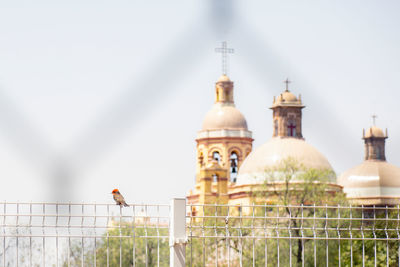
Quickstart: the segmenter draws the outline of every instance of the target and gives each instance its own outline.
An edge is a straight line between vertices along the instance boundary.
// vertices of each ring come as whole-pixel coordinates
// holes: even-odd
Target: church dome
[[[282,93],[277,97],[277,101],[280,102],[297,102],[298,100],[296,96],[292,93],[288,91],[286,91]]]
[[[343,186],[343,190],[347,197],[348,198],[362,205],[389,205],[400,204],[400,168],[387,162],[386,163],[385,148],[385,140],[388,136],[381,129],[375,126],[373,126],[364,131],[363,135],[365,150],[364,162],[350,169],[342,174],[338,179],[338,183]]]
[[[343,185],[343,190],[346,194],[348,198],[356,200],[363,204],[369,205],[382,204],[393,204],[394,199],[398,199],[400,196],[400,168],[396,167],[396,166],[385,161],[377,160],[367,160],[362,163],[344,172],[338,179],[338,184]]]
[[[375,160],[367,160],[362,163],[344,172],[338,179],[338,183],[346,188],[351,187],[369,187],[373,186],[394,187],[400,187],[400,168],[396,167],[396,166],[385,161]]]
[[[376,137],[380,138],[384,138],[386,137],[383,131],[383,130],[378,127],[374,126],[373,126],[366,130],[364,138]]]
[[[304,139],[288,137],[273,137],[267,142],[249,154],[249,155],[240,167],[237,180],[237,184],[253,184],[262,182],[265,178],[265,172],[266,170],[275,166],[285,159],[292,158],[305,167],[324,170],[333,170],[327,159],[315,148],[304,141]],[[335,177],[332,177],[332,182],[335,182]]]
[[[241,112],[237,109],[233,105],[224,103],[215,103],[212,108],[206,115],[203,122],[202,130],[218,130],[222,129],[231,130],[247,130],[247,123],[245,118]]]
[[[303,108],[304,106],[302,105],[301,96],[297,97],[292,93],[288,90],[286,90],[283,92],[275,98],[274,96],[273,104],[271,108],[288,106],[299,107]]]
[[[221,76],[220,77],[217,81],[218,82],[231,82],[231,81],[227,75],[224,74]]]

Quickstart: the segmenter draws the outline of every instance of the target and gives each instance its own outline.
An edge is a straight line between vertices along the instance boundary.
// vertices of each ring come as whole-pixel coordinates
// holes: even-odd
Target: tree
[[[255,202],[260,203],[266,203],[279,205],[271,209],[270,214],[274,213],[287,219],[273,221],[280,230],[275,234],[288,237],[298,237],[285,242],[289,250],[295,257],[297,264],[307,261],[305,253],[306,245],[311,240],[303,237],[311,237],[316,234],[322,234],[320,229],[325,227],[328,222],[321,220],[310,220],[310,218],[322,218],[330,215],[336,211],[332,209],[328,209],[314,208],[322,206],[342,204],[346,203],[345,196],[337,186],[332,185],[332,179],[336,177],[332,170],[328,169],[320,169],[308,168],[291,157],[283,160],[272,168],[266,169],[264,173],[265,177],[264,183],[260,186],[255,188],[253,193]],[[295,240],[297,244],[292,244],[292,240]],[[289,230],[281,230],[286,227]]]
[[[75,242],[71,247],[69,253],[71,258],[65,260],[63,266],[68,266],[68,260],[72,266],[81,266],[83,260],[84,266],[93,266],[96,260],[96,266],[120,266],[120,260],[122,266],[133,266],[135,261],[135,266],[158,266],[169,266],[169,248],[167,238],[158,238],[161,236],[168,236],[168,229],[162,228],[157,228],[151,225],[135,225],[135,227],[127,223],[123,223],[120,228],[113,228],[109,229],[104,233],[102,238],[94,244],[93,242],[89,245],[85,243],[85,248],[83,252],[82,241]]]
[[[253,201],[260,204],[265,203],[278,205],[274,207],[272,205],[268,212],[272,218],[275,213],[277,218],[268,221],[268,225],[275,225],[275,238],[287,237],[280,242],[277,241],[273,250],[277,251],[273,258],[278,257],[278,250],[282,248],[290,253],[289,257],[282,257],[283,261],[292,261],[292,253],[295,258],[298,266],[304,261],[311,264],[317,258],[328,258],[334,259],[337,254],[337,248],[332,246],[327,240],[325,246],[325,251],[320,250],[316,251],[317,241],[312,238],[316,235],[321,235],[328,234],[326,230],[331,222],[322,219],[332,217],[338,210],[327,207],[329,205],[343,205],[347,203],[345,196],[337,186],[333,185],[331,181],[336,177],[333,171],[328,169],[321,169],[307,168],[293,158],[287,158],[282,161],[273,167],[265,170],[265,179],[263,184],[255,188],[253,192]],[[311,240],[315,240],[313,246],[306,246]],[[258,213],[264,213],[264,216],[268,216],[267,211],[258,211]],[[326,208],[320,208],[326,206]]]
[[[304,261],[307,265],[311,265],[315,262],[321,262],[326,259],[330,262],[338,262],[338,247],[331,241],[320,241],[313,239],[314,235],[323,237],[327,232],[324,227],[332,228],[332,222],[324,218],[334,217],[339,209],[329,208],[324,205],[343,205],[347,203],[344,195],[338,186],[332,185],[331,181],[335,176],[331,170],[320,170],[307,168],[290,158],[278,164],[273,168],[264,171],[265,180],[262,184],[256,185],[251,193],[254,206],[246,207],[238,207],[238,211],[231,207],[229,211],[220,207],[208,207],[210,217],[192,222],[194,226],[191,232],[192,236],[213,236],[213,238],[193,238],[188,247],[187,253],[191,255],[191,265],[196,266],[215,263],[218,259],[219,265],[224,266],[229,259],[232,265],[239,265],[240,260],[244,266],[263,266],[268,259],[268,265],[274,266],[279,262],[285,266],[298,266]],[[322,250],[320,247],[327,248]]]

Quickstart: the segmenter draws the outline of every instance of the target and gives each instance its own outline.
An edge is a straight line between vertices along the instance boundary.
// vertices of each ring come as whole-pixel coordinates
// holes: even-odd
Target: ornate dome
[[[221,103],[215,103],[210,111],[206,115],[203,122],[202,130],[218,130],[222,129],[231,130],[247,130],[247,123],[243,115],[239,110],[235,108],[233,104]]]
[[[237,184],[253,184],[263,182],[265,178],[265,170],[274,166],[283,160],[288,158],[292,158],[296,160],[307,168],[324,169],[333,170],[327,159],[316,149],[307,143],[302,139],[298,138],[284,137],[285,138],[277,137],[273,137],[267,142],[252,152],[245,160],[240,168],[237,180]],[[332,182],[335,182],[335,177],[332,177]]]

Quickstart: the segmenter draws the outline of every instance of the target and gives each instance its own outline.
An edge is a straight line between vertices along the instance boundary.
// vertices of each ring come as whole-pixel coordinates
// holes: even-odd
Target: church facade
[[[235,106],[234,99],[234,84],[226,75],[222,75],[215,84],[215,102],[211,109],[204,118],[202,128],[198,133],[196,140],[197,144],[196,152],[197,156],[195,187],[187,193],[187,199],[189,204],[212,204],[249,205],[254,203],[253,192],[264,184],[267,170],[272,168],[284,160],[289,158],[294,160],[306,168],[323,170],[327,170],[332,174],[326,182],[328,191],[332,193],[344,191],[349,199],[356,204],[365,205],[392,205],[400,203],[400,169],[386,162],[384,150],[387,135],[383,134],[382,130],[374,126],[367,130],[363,137],[366,145],[366,155],[364,163],[344,173],[337,179],[332,167],[326,157],[314,147],[306,142],[302,133],[302,110],[304,106],[300,96],[295,96],[288,88],[288,79],[286,83],[286,89],[278,96],[273,98],[273,103],[271,107],[273,128],[272,138],[259,147],[253,150],[252,144],[253,140],[251,131],[249,131],[245,117]],[[202,213],[198,209],[192,213]],[[267,198],[264,203],[269,203]]]

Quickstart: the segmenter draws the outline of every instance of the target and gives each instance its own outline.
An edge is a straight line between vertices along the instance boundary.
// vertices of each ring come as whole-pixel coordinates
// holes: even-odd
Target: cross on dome
[[[286,90],[284,91],[289,91],[288,88],[290,82],[291,84],[291,81],[287,78],[284,82],[286,85]]]
[[[227,75],[227,65],[228,53],[234,54],[234,49],[232,48],[228,48],[226,40],[222,42],[222,47],[218,48],[215,48],[215,52],[220,53],[221,53],[222,57],[222,73],[223,75]]]
[[[372,117],[374,127],[376,125],[376,121],[377,115],[374,114],[370,117]]]

